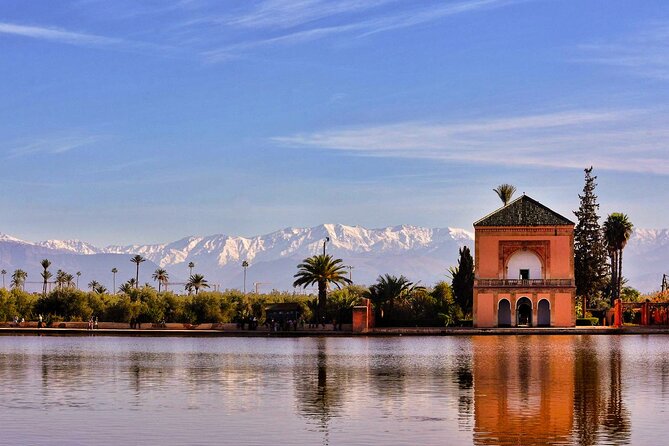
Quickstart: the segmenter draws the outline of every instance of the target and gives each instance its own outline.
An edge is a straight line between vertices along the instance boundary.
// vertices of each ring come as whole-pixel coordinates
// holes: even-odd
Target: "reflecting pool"
[[[85,337],[0,337],[0,397],[1,444],[120,445],[124,444],[199,445],[221,444],[282,445],[414,444],[513,445],[523,444],[604,445],[665,445],[669,436],[669,336],[597,336],[502,336],[350,338],[155,338]]]

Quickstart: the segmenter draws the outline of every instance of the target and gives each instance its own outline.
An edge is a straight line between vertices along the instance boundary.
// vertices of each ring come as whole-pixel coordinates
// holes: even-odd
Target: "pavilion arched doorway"
[[[539,301],[537,311],[537,325],[540,326],[546,327],[550,326],[550,304],[548,300],[544,299]]]
[[[511,327],[511,313],[510,302],[506,299],[501,299],[498,304],[498,327]]]
[[[524,326],[531,327],[532,325],[532,302],[526,297],[521,297],[516,304],[516,325],[520,327]]]

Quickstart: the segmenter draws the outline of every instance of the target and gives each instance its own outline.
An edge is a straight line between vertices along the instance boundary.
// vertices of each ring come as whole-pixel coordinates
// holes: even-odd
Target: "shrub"
[[[597,326],[599,323],[599,319],[596,317],[591,317],[587,318],[577,318],[576,321],[576,326]]]

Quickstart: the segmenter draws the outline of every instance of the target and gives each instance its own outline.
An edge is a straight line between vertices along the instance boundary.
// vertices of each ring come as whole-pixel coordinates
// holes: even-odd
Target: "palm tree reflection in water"
[[[329,445],[330,423],[331,419],[338,416],[342,403],[342,392],[346,392],[347,387],[337,372],[328,379],[328,357],[326,343],[328,339],[318,338],[316,347],[317,351],[315,356],[309,355],[304,359],[308,362],[295,368],[295,381],[294,381],[298,411],[301,415],[310,420],[316,425],[318,431],[323,433],[323,445]]]

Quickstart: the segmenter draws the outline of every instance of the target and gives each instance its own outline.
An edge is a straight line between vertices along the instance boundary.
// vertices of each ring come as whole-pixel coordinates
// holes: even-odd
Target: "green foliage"
[[[402,276],[398,278],[390,275],[380,276],[377,283],[370,287],[365,296],[371,300],[375,308],[377,325],[382,326],[445,326],[454,325],[463,318],[463,312],[455,301],[451,286],[445,282],[437,283],[433,289],[416,286]]]
[[[455,268],[451,268],[452,282],[452,287],[456,302],[465,314],[471,314],[472,310],[473,302],[474,270],[474,260],[468,247],[465,246],[459,249],[459,253],[458,266]]]
[[[589,317],[585,318],[577,318],[576,321],[576,326],[597,326],[599,323],[599,319],[596,317]]]
[[[611,262],[611,279],[612,285],[611,302],[620,297],[623,283],[622,279],[623,251],[633,231],[633,225],[629,220],[626,214],[616,212],[609,215],[603,226],[603,234],[604,238]]]
[[[640,302],[643,300],[640,292],[634,288],[625,285],[622,289],[620,297],[624,302]]]
[[[327,300],[327,290],[329,285],[334,285],[338,288],[351,283],[346,274],[346,268],[342,263],[342,259],[335,259],[330,255],[316,255],[305,259],[297,266],[298,271],[294,276],[295,280],[293,284],[294,287],[306,287],[316,284],[318,287],[318,310],[325,311]]]
[[[0,289],[0,321],[10,321],[16,316],[34,321],[40,313],[46,322],[54,324],[63,321],[85,321],[92,317],[98,317],[100,321],[126,323],[136,320],[142,323],[190,323],[241,322],[255,316],[260,324],[265,322],[265,307],[274,303],[299,303],[304,319],[309,321],[318,307],[316,296],[274,291],[262,294],[244,294],[236,290],[217,292],[203,291],[187,296],[166,292],[158,292],[152,287],[131,288],[127,293],[112,294],[78,290],[66,286],[44,295],[27,293],[19,289],[10,290]],[[402,326],[431,326],[456,325],[463,317],[462,311],[456,303],[450,285],[444,282],[438,283],[432,289],[416,286],[405,278],[389,276],[386,281],[399,286],[399,294],[386,290],[393,300],[393,305],[387,308],[387,323]],[[361,298],[369,293],[369,289],[356,285],[350,285],[330,293],[325,315],[327,321],[334,320],[345,324],[351,322],[352,307],[361,302]]]
[[[510,184],[500,184],[496,189],[493,189],[493,191],[496,192],[501,201],[503,202],[504,206],[508,205],[508,204],[516,191],[516,187]]]
[[[355,305],[359,304],[366,290],[364,287],[351,285],[342,289],[331,292],[326,307],[328,316],[340,323],[352,323],[352,310]]]
[[[592,175],[592,166],[585,170],[585,183],[582,195],[579,195],[580,203],[579,209],[574,213],[578,220],[574,233],[575,270],[576,294],[581,297],[580,306],[582,310],[576,313],[583,315],[587,308],[589,299],[591,308],[596,308],[595,304],[599,299],[606,286],[608,270],[606,263],[607,254],[597,212],[599,208],[595,191],[597,177]]]

